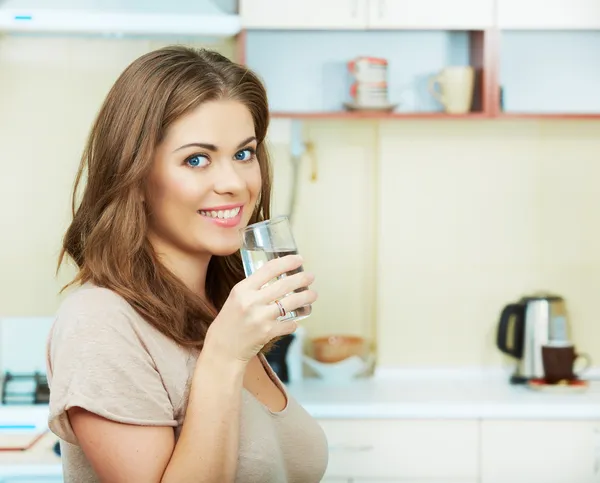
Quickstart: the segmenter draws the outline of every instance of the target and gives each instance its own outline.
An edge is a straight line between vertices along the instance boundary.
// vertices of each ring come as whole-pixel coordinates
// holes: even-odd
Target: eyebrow
[[[218,147],[214,144],[194,142],[195,143],[189,143],[181,146],[172,152],[176,152],[186,148],[193,147],[198,147],[209,151],[216,152],[218,151]],[[239,149],[245,146],[251,142],[256,140],[256,136],[251,136],[238,144],[237,149]]]

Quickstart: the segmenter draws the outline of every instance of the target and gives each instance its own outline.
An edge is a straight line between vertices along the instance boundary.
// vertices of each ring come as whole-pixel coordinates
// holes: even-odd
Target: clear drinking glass
[[[242,245],[240,249],[246,277],[252,274],[267,262],[273,259],[295,254],[298,252],[288,217],[280,216],[272,219],[250,225],[241,230]],[[278,320],[300,320],[309,317],[313,309],[310,304],[289,312],[284,316]],[[282,278],[303,271],[302,266],[297,269],[285,273],[277,278]],[[306,287],[295,290],[295,292],[306,291]],[[278,279],[274,279],[271,283]]]

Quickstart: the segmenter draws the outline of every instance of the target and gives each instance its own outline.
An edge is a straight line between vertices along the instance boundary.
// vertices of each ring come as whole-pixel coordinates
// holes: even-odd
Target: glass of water
[[[246,278],[252,274],[268,261],[290,255],[294,255],[298,252],[288,217],[280,216],[275,218],[250,225],[241,230],[242,243],[241,254]],[[300,320],[309,317],[313,309],[310,304],[289,312],[278,320]],[[303,266],[277,277],[282,278],[303,271]],[[299,293],[307,288],[301,288],[294,291]]]

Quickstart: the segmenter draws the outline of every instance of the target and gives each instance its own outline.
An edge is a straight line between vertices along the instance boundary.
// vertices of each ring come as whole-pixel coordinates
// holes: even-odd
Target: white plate
[[[388,112],[393,111],[399,104],[393,104],[373,106],[365,106],[346,102],[343,104],[346,109],[353,111],[367,111]]]

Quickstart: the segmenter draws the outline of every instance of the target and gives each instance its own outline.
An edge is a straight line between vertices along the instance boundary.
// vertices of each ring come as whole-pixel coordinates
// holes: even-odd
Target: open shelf
[[[501,116],[529,118],[533,117],[563,119],[600,119],[600,97],[597,92],[600,81],[600,31],[562,31],[504,31],[500,32],[499,59],[499,84],[502,88],[503,106]]]
[[[600,65],[597,54],[600,50],[600,30],[511,31],[492,29],[484,31],[419,30],[349,31],[295,31],[247,30],[238,35],[240,59],[260,75],[268,88],[272,118],[353,120],[362,119],[437,119],[441,120],[502,119],[600,120],[600,97],[596,95],[600,79]],[[350,99],[351,77],[346,68],[347,61],[362,55],[382,57],[388,59],[389,97],[391,103],[399,103],[392,113],[371,111],[347,111],[341,106]],[[476,82],[471,112],[463,115],[446,114],[427,89],[428,79],[449,65],[472,65],[476,71]]]
[[[241,59],[262,77],[268,90],[272,117],[348,119],[386,119],[403,118],[426,119],[467,119],[488,117],[491,113],[492,69],[488,69],[490,62],[489,36],[483,31],[400,31],[305,31],[247,30],[240,37]],[[344,111],[342,103],[350,101],[351,77],[347,70],[347,62],[359,56],[381,57],[388,60],[389,101],[399,106],[391,113]],[[448,115],[428,90],[429,80],[446,66],[461,66],[472,65],[476,74],[472,112],[464,115]]]

